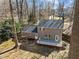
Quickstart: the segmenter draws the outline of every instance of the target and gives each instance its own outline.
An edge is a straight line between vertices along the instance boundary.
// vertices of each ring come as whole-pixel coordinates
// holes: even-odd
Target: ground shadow
[[[0,54],[1,55],[10,51],[15,49],[16,47],[14,45],[14,47],[8,50],[1,53]]]
[[[56,51],[57,51],[61,50],[56,47],[53,47],[41,45],[36,44],[35,41],[36,40],[29,40],[25,39],[19,42],[22,43],[20,47],[20,49],[27,51],[28,51],[39,54],[44,56],[48,56],[51,52]]]

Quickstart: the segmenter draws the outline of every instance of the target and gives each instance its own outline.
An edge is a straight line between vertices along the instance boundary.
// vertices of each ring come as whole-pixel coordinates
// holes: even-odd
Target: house
[[[23,36],[29,39],[36,39],[35,36],[38,36],[37,29],[37,27],[35,26],[28,26],[24,27],[24,29],[22,31],[22,36]]]
[[[62,47],[62,30],[64,23],[63,25],[63,20],[44,20],[40,21],[40,22],[38,26],[38,34],[39,38],[37,42],[37,43],[45,45],[57,46]]]
[[[58,47],[62,47],[62,28],[63,28],[64,24],[63,20],[40,20],[39,24],[37,26],[28,26],[28,27],[25,27],[25,29],[23,30],[23,34],[26,35],[27,38],[33,38],[33,39],[37,39],[37,42],[38,44],[43,44],[43,45],[58,46]],[[25,33],[25,34],[24,33]],[[27,35],[26,35],[27,34]]]

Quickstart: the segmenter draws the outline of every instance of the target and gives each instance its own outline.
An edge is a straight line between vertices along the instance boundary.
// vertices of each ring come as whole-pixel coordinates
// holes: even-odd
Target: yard
[[[20,48],[17,52],[16,49],[14,49],[10,51],[0,55],[0,58],[3,59],[67,59],[69,49],[69,45],[66,41],[65,43],[66,45],[66,49],[65,50],[59,49],[55,47],[44,46],[42,45],[37,45],[34,40],[31,40],[23,39],[19,41],[20,44],[21,42],[21,44]],[[7,42],[8,43],[11,41]],[[5,44],[4,42],[3,44]],[[0,46],[1,46],[1,45],[0,44]]]

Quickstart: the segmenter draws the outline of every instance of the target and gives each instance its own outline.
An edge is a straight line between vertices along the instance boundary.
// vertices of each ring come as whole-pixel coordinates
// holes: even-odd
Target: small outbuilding
[[[62,47],[62,33],[64,24],[63,20],[44,20],[40,21],[40,22],[38,26],[38,34],[39,38],[37,42],[39,44],[48,45],[55,46]]]
[[[23,36],[29,39],[35,39],[35,36],[38,36],[37,30],[37,26],[28,26],[24,27],[24,29],[22,31],[22,36]]]
[[[45,45],[55,46],[62,47],[62,33],[64,24],[63,20],[40,20],[39,24],[36,26],[26,26],[25,29],[24,28],[22,32],[24,37],[25,36],[28,38],[37,39],[37,42],[35,43]]]

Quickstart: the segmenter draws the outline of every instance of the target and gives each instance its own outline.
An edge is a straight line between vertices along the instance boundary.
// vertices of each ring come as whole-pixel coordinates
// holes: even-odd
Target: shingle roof
[[[37,33],[37,27],[35,26],[28,26],[24,28],[23,31],[26,32],[31,33],[32,32]]]
[[[41,27],[52,28],[56,28],[60,29],[63,28],[64,24],[63,20],[41,20],[38,26],[26,26],[23,30],[23,32],[33,33],[31,32],[36,33],[37,33],[37,27]]]
[[[41,20],[38,26],[42,27],[51,28],[63,28],[64,24],[63,20]]]

